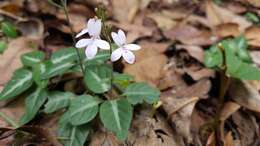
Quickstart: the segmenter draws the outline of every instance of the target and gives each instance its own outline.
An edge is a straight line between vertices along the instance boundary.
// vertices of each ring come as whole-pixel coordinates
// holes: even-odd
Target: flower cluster
[[[93,18],[88,20],[87,27],[82,30],[81,32],[76,35],[76,39],[77,38],[87,33],[89,34],[90,38],[86,39],[80,39],[76,44],[76,48],[86,48],[85,51],[86,57],[89,59],[93,59],[97,53],[98,52],[98,48],[105,50],[109,50],[110,48],[110,44],[106,41],[101,39],[100,36],[102,27],[102,23],[100,19]],[[113,40],[118,47],[117,49],[112,52],[111,57],[111,61],[113,62],[118,60],[122,57],[127,63],[132,64],[135,62],[135,56],[133,52],[142,48],[138,45],[134,44],[127,44],[126,40],[126,36],[124,32],[121,30],[119,30],[118,33],[112,32],[111,35]]]

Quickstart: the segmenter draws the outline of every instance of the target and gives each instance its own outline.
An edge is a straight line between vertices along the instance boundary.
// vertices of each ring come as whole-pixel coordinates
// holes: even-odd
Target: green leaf
[[[42,88],[45,88],[48,84],[48,79],[42,79],[43,74],[46,72],[48,67],[51,66],[51,62],[49,61],[46,61],[39,63],[35,65],[34,64],[33,71],[33,79],[38,86]]]
[[[95,65],[99,65],[102,64],[110,59],[110,55],[109,51],[100,51],[93,59],[89,59],[85,58],[83,62],[84,62],[85,66]]]
[[[7,43],[4,41],[0,41],[0,54],[4,54],[3,53],[7,48]]]
[[[86,85],[92,92],[97,93],[103,93],[109,90],[111,85],[110,81],[112,69],[107,66],[103,65],[101,66],[89,66],[86,70],[84,77],[84,81]]]
[[[26,112],[25,113],[20,120],[20,123],[23,125],[27,123],[35,117],[37,113],[40,108],[44,103],[47,98],[47,91],[46,93],[45,89],[39,88],[37,90],[30,95],[27,98],[26,96],[25,103]]]
[[[227,66],[227,74],[228,74],[233,77],[244,80],[260,80],[260,69],[259,69],[251,64],[244,62],[238,57],[236,56],[234,51],[230,48],[229,47],[225,47],[226,64]],[[223,46],[226,46],[228,45],[225,45],[225,43],[224,41]],[[227,41],[226,43],[228,43]]]
[[[32,51],[34,52],[30,52],[22,55],[21,60],[23,64],[23,65],[32,67],[36,64],[40,62],[44,59],[45,55],[44,52],[40,51]]]
[[[151,104],[159,100],[160,92],[159,90],[144,83],[133,83],[128,86],[123,94],[123,95],[127,96],[128,101],[133,104],[142,103],[143,101],[143,100],[150,104]]]
[[[78,58],[76,50],[75,49],[77,48],[71,47],[69,48],[67,48],[61,49],[53,53],[51,57],[51,60],[53,64],[58,64],[62,63],[69,62],[77,61]]]
[[[251,12],[247,12],[245,15],[245,16],[247,19],[248,20],[254,23],[258,23],[260,21],[259,17],[255,14]]]
[[[211,68],[218,68],[216,67],[220,68],[223,64],[223,55],[220,49],[221,48],[219,48],[215,45],[211,46],[208,51],[207,49],[205,52],[204,63],[206,67]]]
[[[67,92],[53,91],[48,94],[48,101],[45,105],[45,107],[44,112],[47,113],[52,113],[60,109],[67,107],[69,105],[70,101],[74,96],[75,98],[75,95],[73,93]]]
[[[133,114],[133,109],[130,103],[125,99],[119,99],[115,100],[112,100],[104,102],[100,107],[100,118],[104,126],[108,129],[115,133],[118,139],[123,141],[124,140],[125,140],[127,136],[128,130],[130,127],[131,122]]]
[[[243,36],[238,36],[240,37],[236,37],[234,40],[234,42],[236,49],[235,47],[238,57],[240,58],[244,61],[251,62],[251,58],[247,49],[248,48],[248,44],[246,38]],[[231,41],[228,43],[232,43]]]
[[[68,123],[63,124],[59,125],[58,133],[59,137],[66,138],[62,141],[63,145],[64,146],[84,146],[85,141],[86,141],[90,131],[90,126],[86,125],[74,126]]]
[[[46,79],[59,75],[61,75],[67,72],[71,67],[75,65],[75,63],[71,62],[64,62],[66,63],[61,62],[63,63],[51,64],[49,65],[45,73],[43,74],[42,79]]]
[[[32,77],[32,72],[26,69],[20,69],[16,71],[15,71],[11,79],[5,86],[3,90],[0,94],[0,100],[5,100],[13,98],[26,90],[31,86],[33,82]]]
[[[130,83],[130,82],[134,80],[133,76],[132,76],[125,74],[118,73],[114,73],[113,80],[114,85],[115,85],[123,91]]]
[[[101,100],[95,97],[93,97],[89,95],[82,95],[76,98],[71,101],[71,104],[68,111],[70,114],[70,123],[73,125],[80,125],[88,122],[93,119],[96,115],[98,111],[98,105],[101,101]]]
[[[8,37],[13,38],[17,37],[17,32],[15,26],[9,22],[2,22],[1,24],[1,28],[4,34]]]

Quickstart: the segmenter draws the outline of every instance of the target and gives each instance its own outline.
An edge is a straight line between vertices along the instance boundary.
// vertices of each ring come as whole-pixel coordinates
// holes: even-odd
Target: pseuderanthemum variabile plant
[[[86,28],[77,34],[75,38],[79,38],[86,34],[90,36],[87,38],[81,38],[76,42],[75,47],[65,48],[54,52],[47,58],[44,52],[40,51],[29,52],[21,56],[23,67],[15,71],[10,81],[5,86],[3,90],[0,94],[0,101],[13,99],[22,93],[26,94],[25,105],[26,110],[20,121],[19,125],[14,127],[22,126],[32,121],[41,110],[46,114],[51,114],[58,111],[64,111],[63,115],[59,118],[58,129],[58,136],[69,139],[61,142],[65,145],[83,146],[92,128],[93,121],[98,116],[104,127],[115,134],[118,139],[122,141],[126,139],[130,127],[134,112],[134,106],[145,102],[149,104],[155,104],[159,99],[160,92],[157,88],[152,87],[145,83],[138,83],[134,82],[133,77],[126,74],[114,72],[113,67],[110,63],[117,61],[122,57],[127,63],[132,64],[135,62],[135,56],[133,52],[142,48],[136,44],[128,44],[125,33],[121,29],[116,32],[111,32],[104,23],[102,25],[103,20],[97,18],[93,18],[88,20]],[[79,82],[85,85],[79,91],[75,88],[68,89],[64,86],[53,86],[53,84],[62,84],[66,85],[72,81]],[[63,75],[77,73],[77,75],[68,81]],[[81,55],[85,55],[87,59],[79,60]],[[105,50],[98,53],[98,49]],[[56,78],[55,82],[52,82],[52,78]],[[112,46],[118,46],[112,50]],[[113,42],[108,41],[111,37]],[[85,52],[80,50],[85,48]],[[85,66],[80,71],[81,66]],[[108,64],[109,59],[112,61]],[[79,84],[74,85],[79,87]]]

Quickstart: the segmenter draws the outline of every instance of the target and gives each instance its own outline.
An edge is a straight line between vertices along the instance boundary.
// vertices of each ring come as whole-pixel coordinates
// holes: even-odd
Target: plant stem
[[[67,22],[71,32],[73,41],[73,46],[75,46],[76,42],[75,38],[75,34],[72,27],[69,16],[67,8],[67,0],[60,0],[62,5],[62,8],[65,14]],[[79,50],[78,48],[74,47],[77,53],[78,58],[78,62],[80,65],[81,70],[84,76],[85,72],[82,61]]]
[[[20,126],[13,120],[5,114],[2,112],[0,112],[0,117],[1,117],[9,124],[16,129],[17,128]]]

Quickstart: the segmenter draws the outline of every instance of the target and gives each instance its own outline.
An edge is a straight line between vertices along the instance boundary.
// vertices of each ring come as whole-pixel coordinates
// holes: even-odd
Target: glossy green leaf
[[[75,95],[73,93],[69,92],[62,92],[58,91],[55,91],[48,93],[48,101],[45,105],[44,112],[47,113],[52,113],[60,109],[67,107],[69,105],[70,101],[74,96],[75,98]]]
[[[70,123],[73,125],[80,125],[88,122],[93,119],[96,115],[98,111],[98,105],[101,101],[101,100],[95,97],[93,97],[89,95],[80,95],[82,96],[77,97],[71,101],[71,104],[68,111],[70,114]]]
[[[104,102],[100,107],[100,118],[104,126],[108,129],[115,133],[118,139],[123,141],[124,140],[125,140],[127,136],[128,130],[130,127],[131,122],[133,114],[133,109],[130,103],[125,99],[119,99],[115,100],[112,100]]]
[[[204,63],[206,67],[211,68],[220,68],[223,64],[223,55],[221,50],[215,45],[211,46],[208,51],[207,49],[205,52]]]
[[[77,53],[75,49],[76,48],[71,47],[69,48],[67,48],[61,49],[55,52],[51,55],[51,60],[53,64],[58,64],[62,63],[69,62],[77,61],[78,58]]]
[[[27,66],[31,66],[32,67],[38,63],[42,61],[43,61],[43,60],[45,56],[44,52],[40,51],[34,51],[32,52],[31,52],[24,54],[21,56],[21,60],[23,64],[23,65]]]
[[[40,63],[39,63],[35,65],[34,64],[33,71],[33,79],[35,82],[39,87],[44,88],[48,85],[48,79],[43,79],[42,77],[45,72],[46,72],[48,67],[51,66],[51,62],[49,61],[45,61]]]
[[[76,64],[72,62],[64,62],[66,63],[61,63],[53,64],[53,63],[49,65],[45,73],[43,74],[42,79],[47,79],[55,76],[64,74],[65,73]]]
[[[102,64],[110,59],[110,55],[109,51],[100,51],[93,59],[89,59],[85,58],[83,62],[84,62],[85,66],[95,65],[99,65]]]
[[[152,87],[145,83],[133,83],[128,86],[123,94],[123,95],[127,96],[128,101],[133,104],[142,103],[144,101],[151,104],[159,100],[160,92],[159,90],[153,87]]]
[[[107,66],[103,65],[101,66],[90,66],[86,69],[84,77],[84,81],[86,85],[92,92],[97,93],[103,93],[109,90],[111,85],[111,80],[110,82],[112,69]]]
[[[68,123],[63,124],[59,125],[58,133],[59,137],[61,137],[65,140],[62,140],[63,146],[84,146],[85,141],[86,141],[90,131],[90,126],[86,125],[74,126]]]
[[[5,86],[3,90],[0,94],[0,100],[5,100],[13,98],[18,95],[25,91],[26,90],[31,86],[33,82],[32,77],[32,72],[26,69],[18,69],[13,75],[11,79]]]
[[[1,24],[1,28],[4,34],[8,37],[13,38],[17,37],[17,32],[15,27],[12,23],[8,22],[2,22]]]
[[[240,37],[236,37],[234,40],[234,42],[236,46],[236,50],[238,57],[242,59],[244,61],[251,62],[251,58],[247,49],[248,48],[248,44],[246,38],[243,36],[238,36]],[[233,41],[228,41],[231,42]]]
[[[231,76],[232,77],[244,80],[260,80],[260,69],[256,67],[251,64],[244,62],[238,57],[236,56],[234,51],[228,47],[225,47],[226,64],[227,66],[227,74]],[[226,46],[228,45],[225,45],[225,43],[224,41],[223,46]],[[227,41],[226,43],[228,43]]]
[[[27,123],[35,117],[38,112],[40,108],[44,103],[47,98],[47,93],[45,89],[39,88],[37,90],[27,97],[26,97],[25,101],[25,105],[26,111],[25,113],[20,120],[21,125],[23,125]]]
[[[4,52],[7,48],[7,43],[4,41],[0,41],[0,54],[3,54]]]
[[[118,73],[114,73],[113,78],[113,84],[117,86],[117,88],[120,88],[120,90],[125,90],[125,89],[130,83],[131,82],[134,80],[133,76],[131,76],[126,74]]]
[[[245,16],[247,19],[248,20],[254,23],[256,23],[260,22],[260,21],[259,17],[255,14],[251,12],[247,12],[245,15]]]

